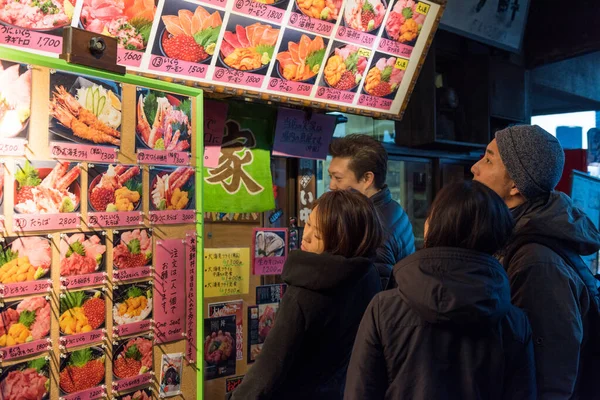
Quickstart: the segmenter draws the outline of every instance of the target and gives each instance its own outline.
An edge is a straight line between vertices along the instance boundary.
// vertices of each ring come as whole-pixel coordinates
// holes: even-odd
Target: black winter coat
[[[370,301],[381,289],[379,276],[371,261],[364,258],[349,259],[328,254],[316,254],[300,251],[291,251],[287,259],[282,276],[288,286],[278,309],[275,322],[256,361],[244,378],[243,382],[233,393],[232,400],[276,399],[281,400],[331,400],[342,399],[345,376],[357,330],[364,312]]]
[[[548,247],[533,242],[520,247],[510,259],[509,265],[505,265],[510,281],[513,304],[526,312],[531,323],[536,361],[538,392],[539,398],[544,400],[565,399],[600,399],[600,390],[597,385],[599,371],[590,371],[586,366],[590,352],[589,341],[599,341],[598,333],[589,333],[590,294],[581,278],[561,257]],[[580,210],[574,206],[572,200],[562,193],[554,192],[549,196],[530,201],[512,210],[516,222],[514,242],[524,235],[535,235],[549,239],[581,255],[590,255],[600,250],[600,234],[590,219]],[[583,386],[591,386],[594,393],[586,392]],[[507,253],[514,251],[509,243]],[[583,376],[590,377],[582,381]]]
[[[486,254],[456,248],[434,248],[419,251],[400,262],[393,270],[399,289],[385,291],[376,296],[365,313],[357,335],[348,372],[344,399],[349,400],[395,400],[400,399],[423,400],[448,399],[464,400],[487,399],[536,399],[536,390],[533,351],[530,328],[524,313],[510,304],[510,295],[507,275],[497,260]]]
[[[378,250],[375,264],[382,280],[382,288],[386,288],[391,275],[393,266],[405,257],[415,252],[414,236],[411,223],[407,215],[400,205],[392,199],[390,191],[386,184],[379,192],[370,198],[378,212],[385,231],[385,240],[382,246]]]

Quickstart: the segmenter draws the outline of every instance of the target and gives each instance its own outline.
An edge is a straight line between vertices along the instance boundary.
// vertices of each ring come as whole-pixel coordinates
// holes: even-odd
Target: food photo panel
[[[5,298],[33,294],[46,294],[51,287],[50,270],[52,262],[52,245],[50,239],[46,236],[22,236],[20,237],[10,237],[2,238],[0,242],[0,295]]]
[[[21,156],[25,154],[24,146],[28,138],[31,109],[32,72],[26,65],[0,60],[0,155]]]
[[[113,310],[112,310],[114,330],[117,336],[122,336],[136,334],[141,332],[150,330],[152,326],[151,318],[152,314],[152,287],[150,283],[145,282],[115,286],[113,292]]]
[[[389,110],[396,95],[405,73],[409,60],[404,58],[391,56],[381,53],[375,53],[361,90],[358,104],[362,106],[366,106],[380,109]]]
[[[132,229],[134,230],[113,231],[113,274],[116,281],[124,281],[149,277],[152,271],[153,247],[151,230],[147,229]]]
[[[61,337],[61,344],[65,345],[67,348],[99,342],[103,339],[104,335],[102,328],[105,328],[106,312],[106,304],[104,292],[102,290],[88,289],[90,290],[68,291],[60,295],[60,310],[59,325]]]
[[[50,345],[48,341],[50,330],[51,308],[50,301],[44,296],[30,297],[19,301],[0,303],[0,353],[3,361],[17,358],[30,356],[42,353],[48,350]]]
[[[221,377],[235,375],[236,371],[236,316],[224,316],[215,318],[206,318],[204,321],[204,333],[205,337],[204,346],[204,374],[205,380],[209,380],[216,379]]]
[[[49,399],[50,393],[50,362],[49,357],[42,357],[12,365],[7,367],[3,367],[0,374],[0,390],[2,400],[22,400],[26,399],[45,400]]]
[[[63,161],[51,162],[20,160],[15,165],[14,174],[14,206],[13,229],[17,231],[43,231],[63,229],[75,229],[80,227],[80,218],[79,214],[81,198],[81,184],[80,180],[81,168],[79,164]]]
[[[49,125],[51,150],[54,157],[63,159],[106,162],[114,161],[121,142],[122,107],[120,83],[91,77],[76,75],[64,72],[55,72],[50,75],[50,98],[49,107],[50,121]]]
[[[410,58],[414,47],[419,36],[430,6],[425,3],[413,0],[389,0],[393,5],[386,22],[381,39],[379,43],[379,50],[407,58]]]
[[[62,234],[59,246],[60,258],[60,267],[61,285],[69,289],[102,284],[105,282],[106,248],[106,237],[104,232],[88,232],[84,233]]]
[[[111,227],[141,225],[143,221],[142,204],[143,199],[142,180],[142,169],[137,165],[107,164],[88,164],[88,224],[92,227]]]
[[[105,382],[105,369],[106,357],[105,350],[101,347],[88,347],[66,353],[65,357],[61,358],[59,378],[60,393],[61,399],[75,400],[78,399],[94,399],[104,397],[107,391],[103,386]]]
[[[178,224],[193,223],[195,219],[194,172],[194,167],[153,167],[150,170],[150,220],[152,224]]]
[[[253,272],[256,275],[276,275],[281,274],[287,256],[288,248],[288,232],[287,228],[255,228],[253,232],[254,234],[252,258]]]
[[[223,23],[224,11],[216,10],[206,6],[182,0],[170,0],[164,4],[155,37],[149,69],[175,75],[193,77],[202,79],[206,77],[208,67],[212,60]]]
[[[151,336],[147,335],[128,338],[117,341],[113,348],[113,363],[112,367],[113,377],[113,385],[116,391],[122,391],[145,385],[152,381],[153,361],[153,340]]]

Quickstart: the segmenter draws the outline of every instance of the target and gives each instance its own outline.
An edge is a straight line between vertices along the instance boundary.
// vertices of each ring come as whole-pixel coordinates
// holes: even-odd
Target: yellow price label
[[[408,65],[408,60],[400,58],[397,58],[395,65],[395,68],[402,70],[406,70]]]
[[[419,2],[417,5],[416,12],[421,14],[423,15],[427,15],[428,11],[429,13],[430,5],[422,2]]]
[[[371,51],[366,49],[362,49],[362,48],[358,50],[358,54],[359,56],[369,58],[371,54]]]

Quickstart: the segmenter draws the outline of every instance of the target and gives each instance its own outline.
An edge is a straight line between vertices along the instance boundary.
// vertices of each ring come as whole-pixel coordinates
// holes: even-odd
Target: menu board
[[[170,0],[121,1],[99,6],[92,0],[65,0],[62,7],[56,6],[49,12],[41,2],[24,2],[11,4],[15,11],[0,3],[0,44],[57,55],[61,50],[62,28],[69,25],[118,38],[118,63],[133,71],[201,83],[213,88],[217,86],[243,90],[246,96],[269,96],[272,101],[293,102],[325,109],[399,118],[408,99],[445,5],[443,0]],[[25,17],[25,8],[34,10],[38,22]],[[44,24],[51,14],[53,22],[52,30]],[[74,82],[74,86],[87,85],[91,82]]]

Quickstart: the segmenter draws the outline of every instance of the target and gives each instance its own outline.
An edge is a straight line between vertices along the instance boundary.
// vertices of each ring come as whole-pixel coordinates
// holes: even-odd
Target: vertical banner
[[[298,220],[298,227],[304,227],[312,210],[313,204],[317,197],[316,186],[316,162],[311,160],[303,159],[299,159],[298,184],[297,191],[298,195],[297,204],[299,222]]]
[[[185,356],[188,363],[194,363],[197,347],[197,333],[196,326],[197,322],[196,303],[197,296],[196,292],[197,288],[196,275],[196,234],[194,230],[186,234],[186,320],[186,351]]]
[[[155,247],[156,261],[155,267],[156,271],[154,291],[155,329],[157,343],[165,343],[180,340],[184,331],[185,303],[184,275],[185,257],[184,241],[180,239],[170,239],[168,240],[158,240]]]

